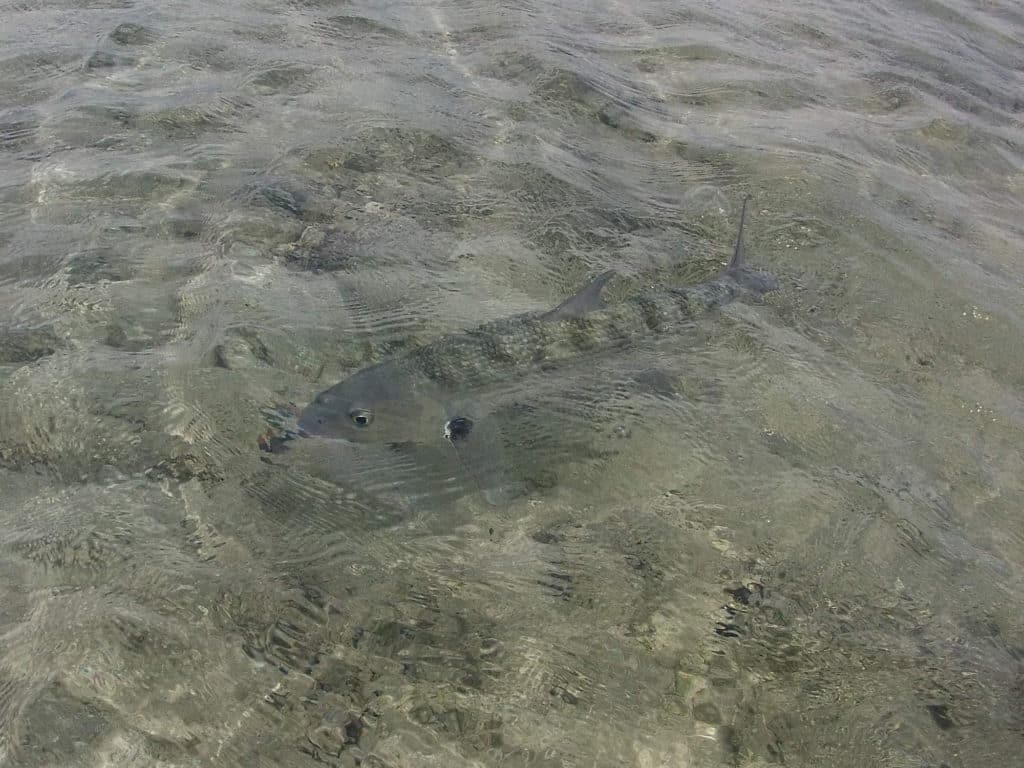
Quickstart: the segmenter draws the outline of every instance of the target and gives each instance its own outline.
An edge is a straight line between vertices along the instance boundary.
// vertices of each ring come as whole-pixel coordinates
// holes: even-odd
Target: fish
[[[359,371],[315,395],[297,418],[298,435],[339,440],[354,444],[425,445],[448,446],[458,459],[458,464],[484,491],[497,482],[495,474],[503,460],[501,431],[496,419],[490,418],[483,401],[472,393],[523,371],[578,357],[643,335],[662,334],[737,299],[759,297],[778,288],[778,279],[747,264],[744,242],[748,198],[743,201],[733,255],[725,268],[711,280],[687,287],[652,286],[609,306],[603,298],[604,289],[617,273],[613,270],[603,271],[553,309],[510,316],[468,330],[452,333],[419,347],[409,349]]]

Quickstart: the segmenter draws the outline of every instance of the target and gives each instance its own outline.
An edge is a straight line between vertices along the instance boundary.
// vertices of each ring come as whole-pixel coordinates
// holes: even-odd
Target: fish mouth
[[[289,449],[288,443],[298,438],[305,438],[313,436],[302,424],[303,420],[302,410],[293,404],[288,404],[263,409],[263,414],[268,424],[268,429],[258,436],[257,443],[261,451],[273,453],[281,453]]]
[[[318,427],[323,425],[323,420],[316,417],[315,413],[311,411],[309,407],[304,409],[293,406],[294,421],[293,422],[295,432],[301,437],[312,437],[319,436],[320,432]]]

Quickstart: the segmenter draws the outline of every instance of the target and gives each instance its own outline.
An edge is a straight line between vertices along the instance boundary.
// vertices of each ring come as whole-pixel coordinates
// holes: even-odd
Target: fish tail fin
[[[746,268],[746,260],[744,240],[744,229],[747,207],[750,197],[748,196],[743,199],[739,225],[733,255],[725,271],[727,274],[734,275],[738,274]]]
[[[744,231],[748,203],[750,199],[749,194],[743,200],[737,236],[733,254],[728,264],[721,274],[721,278],[727,278],[743,287],[756,293],[766,293],[777,289],[778,283],[777,278],[751,268],[747,262],[745,250]]]

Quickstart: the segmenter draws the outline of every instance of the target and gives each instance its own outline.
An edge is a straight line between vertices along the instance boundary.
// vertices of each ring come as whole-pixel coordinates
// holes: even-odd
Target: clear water
[[[1024,746],[1024,533],[1024,321],[1021,205],[1024,186],[1024,14],[1014,2],[580,3],[4,1],[0,10],[0,757],[9,766],[950,766],[1013,765]],[[680,332],[595,354],[573,365],[509,379],[502,396],[521,439],[507,459],[529,483],[529,494],[492,507],[476,493],[411,493],[387,480],[395,462],[306,440],[282,456],[257,449],[270,414],[395,351],[506,315],[552,307],[598,270],[618,269],[620,295],[641,284],[698,282],[727,259],[741,199],[750,194],[750,259],[779,276],[784,289],[762,302],[736,303]]]

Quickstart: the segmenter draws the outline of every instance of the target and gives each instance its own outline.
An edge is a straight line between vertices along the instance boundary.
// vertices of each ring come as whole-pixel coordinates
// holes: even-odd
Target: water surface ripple
[[[1024,748],[1024,452],[1024,129],[1024,14],[1014,2],[903,0],[891,2],[535,2],[314,0],[156,3],[143,0],[0,0],[0,480],[0,764],[14,766],[588,766],[985,766],[1014,764]],[[505,424],[505,468],[524,490],[495,506],[445,456],[297,439],[270,453],[257,448],[318,390],[385,357],[507,315],[551,308],[597,272],[616,269],[610,301],[652,284],[686,285],[712,276],[728,258],[742,199],[749,194],[748,256],[781,279],[782,291],[698,318],[690,326],[505,379],[477,394]]]

